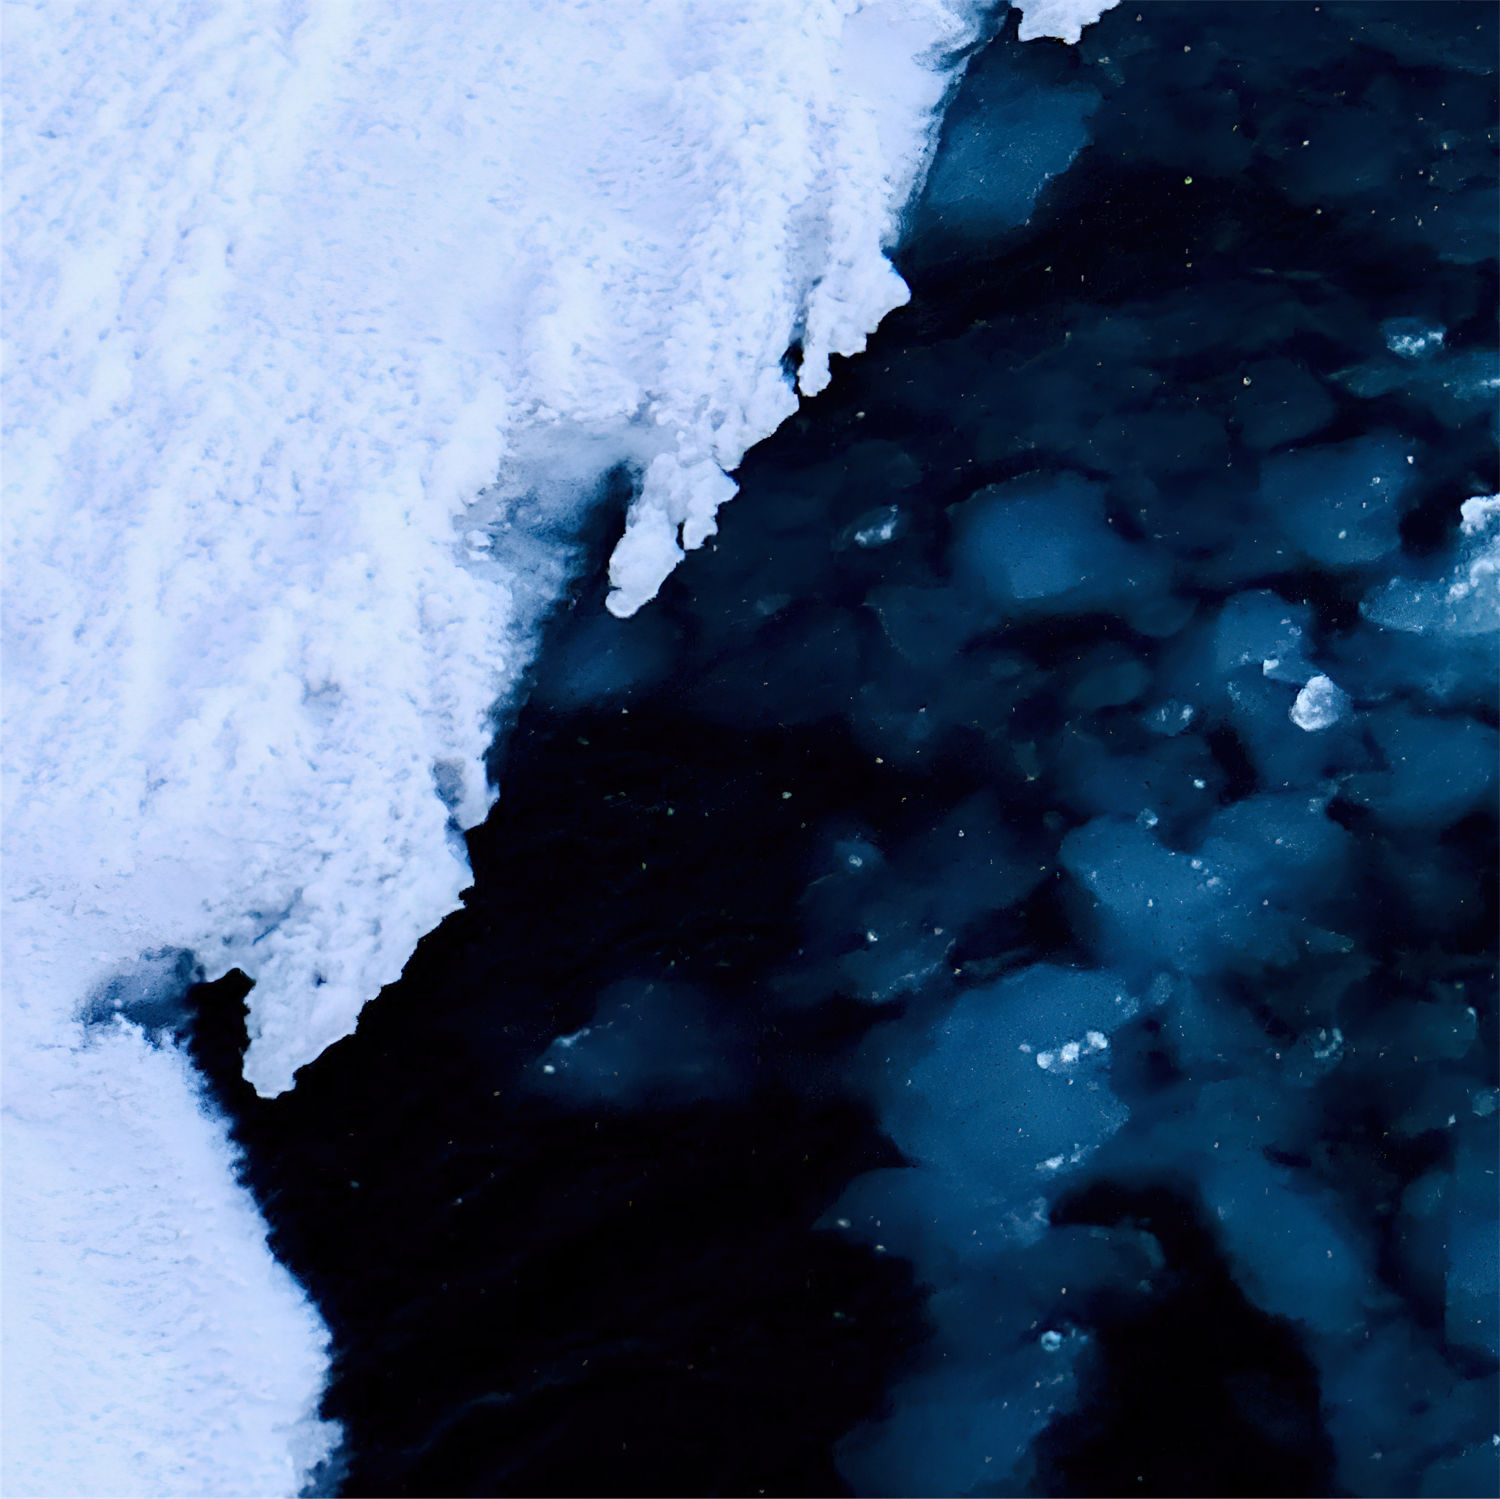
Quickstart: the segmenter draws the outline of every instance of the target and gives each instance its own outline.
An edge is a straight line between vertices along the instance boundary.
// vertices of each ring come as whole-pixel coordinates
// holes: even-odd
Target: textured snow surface
[[[8,64],[7,730],[8,953],[31,1009],[64,1007],[145,946],[190,947],[214,974],[238,965],[256,979],[249,1076],[268,1093],[351,1026],[360,1004],[397,975],[418,937],[454,906],[468,874],[439,785],[461,826],[483,817],[490,710],[516,683],[541,612],[563,586],[559,543],[600,471],[628,458],[646,473],[615,568],[620,613],[649,597],[678,555],[708,534],[742,452],[795,409],[779,360],[800,336],[809,391],[907,292],[881,252],[926,158],[945,79],[939,53],[968,38],[961,0],[764,4],[752,13],[680,0],[631,9],[579,0],[575,4],[337,7],[306,16],[254,6],[14,8]]]
[[[192,1067],[175,1048],[154,1048],[137,1028],[120,1021],[80,1052],[57,1046],[5,1068],[4,1247],[3,1471],[0,1487],[7,1496],[158,1495],[264,1495],[297,1493],[306,1472],[335,1444],[337,1428],[316,1418],[326,1370],[326,1334],[302,1292],[266,1248],[264,1223],[234,1179],[232,1152],[219,1125],[200,1106]]]
[[[490,804],[481,757],[567,573],[568,542],[603,472],[624,461],[644,476],[613,571],[619,614],[647,600],[682,552],[708,536],[742,454],[796,407],[780,360],[800,341],[802,390],[814,391],[907,291],[883,255],[929,156],[950,57],[979,24],[972,0],[768,0],[749,9],[679,0],[278,7],[224,3],[9,7],[7,23],[5,486],[5,1488],[8,1493],[289,1493],[328,1442],[310,1418],[323,1375],[319,1322],[270,1258],[217,1122],[202,1111],[181,1054],[128,1028],[86,1034],[77,1018],[92,994],[149,950],[191,950],[210,977],[237,966],[255,978],[247,1074],[267,1094],[341,1035],[468,883],[457,827],[476,823]]]

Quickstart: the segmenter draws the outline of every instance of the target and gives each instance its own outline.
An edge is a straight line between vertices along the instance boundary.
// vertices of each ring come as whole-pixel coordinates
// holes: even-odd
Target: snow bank
[[[268,1094],[351,1026],[361,1003],[398,974],[415,941],[455,905],[468,869],[448,824],[479,821],[491,800],[481,769],[494,704],[512,691],[543,612],[565,581],[564,546],[600,472],[628,460],[646,475],[615,565],[617,613],[647,599],[681,550],[708,535],[742,453],[796,407],[779,361],[799,337],[807,391],[907,293],[882,253],[928,153],[945,52],[969,38],[964,0],[768,5],[745,14],[665,0],[636,12],[579,0],[569,6],[340,9],[273,23],[259,6],[18,12],[10,34],[7,440],[8,941],[29,1007],[51,1024],[118,963],[162,943],[193,949],[213,975],[238,965],[256,979],[248,1075]]]
[[[481,769],[496,706],[514,692],[544,614],[567,582],[570,540],[603,472],[624,461],[644,476],[614,568],[616,613],[642,603],[735,487],[724,473],[796,407],[781,357],[797,341],[805,392],[908,294],[883,254],[928,159],[951,56],[978,28],[974,0],[770,0],[751,9],[676,1],[272,8],[235,1],[119,8],[93,1],[66,9],[18,4],[8,13],[5,441],[6,1491],[16,1493],[288,1492],[329,1443],[312,1414],[324,1369],[318,1320],[268,1255],[218,1123],[203,1111],[180,1053],[127,1028],[87,1038],[78,1018],[101,987],[151,949],[191,950],[211,977],[237,966],[255,978],[247,1075],[268,1095],[341,1035],[468,883],[460,829],[482,819],[493,796]]]
[[[82,1051],[58,1047],[7,1060],[4,1173],[5,1243],[0,1266],[5,1332],[3,1490],[9,1496],[284,1495],[298,1493],[309,1470],[332,1451],[339,1428],[316,1417],[327,1368],[327,1335],[300,1289],[266,1249],[264,1224],[234,1178],[233,1155],[220,1126],[203,1109],[190,1063],[172,1047],[153,1047],[138,1028],[120,1021]]]

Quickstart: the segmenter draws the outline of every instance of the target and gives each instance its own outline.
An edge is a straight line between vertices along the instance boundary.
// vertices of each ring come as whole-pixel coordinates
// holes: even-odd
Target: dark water
[[[1496,9],[1489,4],[1295,5],[1123,5],[1070,49],[999,35],[971,66],[900,258],[914,295],[818,400],[748,458],[721,531],[632,622],[603,615],[603,532],[497,763],[503,798],[470,842],[475,887],[344,1040],[268,1103],[238,1082],[244,984],[199,989],[194,1050],[231,1117],[278,1253],[315,1296],[336,1341],[326,1413],[347,1429],[346,1467],[324,1480],[349,1495],[526,1493],[1463,1494],[1496,1492],[1496,633],[1411,600],[1417,579],[1443,599],[1463,556],[1460,502],[1496,492]],[[1336,683],[1336,722],[1306,730],[1288,717],[1315,673]]]

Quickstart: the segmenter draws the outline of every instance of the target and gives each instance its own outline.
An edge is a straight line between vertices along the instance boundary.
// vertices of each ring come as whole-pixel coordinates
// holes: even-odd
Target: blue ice
[[[1098,93],[1086,87],[1043,88],[1014,75],[992,73],[977,82],[984,98],[974,113],[950,116],[942,146],[928,182],[922,208],[947,228],[983,238],[1025,224],[1047,182],[1064,171],[1089,140],[1088,119],[1100,103]]]
[[[1108,523],[1103,486],[1073,473],[1030,475],[982,490],[955,511],[954,571],[981,590],[1003,613],[1013,615],[1082,612],[1096,609],[1125,612],[1163,593],[1166,573],[1159,559],[1123,539]]]
[[[1348,442],[1300,449],[1271,457],[1263,467],[1261,496],[1284,533],[1311,559],[1330,567],[1359,566],[1389,557],[1400,545],[1401,502],[1414,476],[1412,442],[1391,432],[1363,436]]]

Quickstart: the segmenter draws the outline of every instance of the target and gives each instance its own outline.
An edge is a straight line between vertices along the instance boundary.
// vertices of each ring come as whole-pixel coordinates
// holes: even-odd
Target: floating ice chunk
[[[574,618],[540,662],[536,690],[539,700],[564,708],[613,699],[634,689],[652,685],[662,677],[672,661],[671,624],[659,613],[646,611],[624,622],[599,613]]]
[[[1317,732],[1332,726],[1342,718],[1350,706],[1350,698],[1328,676],[1320,674],[1313,677],[1302,687],[1289,711],[1289,717],[1296,726],[1307,732]]]
[[[1061,846],[1061,862],[1070,875],[1098,901],[1094,913],[1106,951],[1128,972],[1165,965],[1187,975],[1245,962],[1289,961],[1302,950],[1298,941],[1322,891],[1335,887],[1347,853],[1348,834],[1327,816],[1322,804],[1297,793],[1249,797],[1215,814],[1198,852],[1191,855],[1164,847],[1152,830],[1135,820],[1100,818],[1068,833]]]
[[[1377,817],[1394,826],[1440,828],[1450,825],[1483,802],[1495,784],[1500,753],[1500,737],[1492,727],[1468,717],[1426,716],[1395,707],[1368,714],[1368,727],[1385,764],[1385,770],[1358,773],[1345,779],[1343,795],[1369,806]]]
[[[1267,1311],[1303,1322],[1319,1332],[1345,1334],[1364,1322],[1366,1301],[1375,1290],[1368,1249],[1345,1228],[1338,1206],[1327,1194],[1302,1191],[1291,1172],[1267,1163],[1255,1150],[1229,1153],[1204,1180],[1204,1199],[1218,1220],[1225,1248],[1250,1299]]]
[[[1338,444],[1308,448],[1274,456],[1264,464],[1260,493],[1286,535],[1314,560],[1331,567],[1354,566],[1379,560],[1399,548],[1400,502],[1410,486],[1414,470],[1405,460],[1412,444],[1392,433],[1381,433]]]
[[[1396,318],[1385,321],[1380,327],[1386,346],[1393,354],[1405,359],[1425,359],[1440,351],[1444,344],[1446,331],[1442,326],[1416,318]]]
[[[1500,358],[1493,349],[1476,348],[1449,353],[1431,352],[1416,360],[1384,355],[1339,373],[1333,377],[1355,395],[1368,400],[1397,391],[1405,391],[1427,406],[1440,423],[1451,428],[1494,409],[1496,389],[1500,387]]]
[[[848,989],[858,997],[873,1003],[885,1003],[906,994],[914,993],[943,968],[954,941],[941,935],[944,929],[918,928],[902,924],[887,934],[890,939],[882,943],[880,934],[872,929],[866,933],[867,948],[846,954],[840,967]]]
[[[1108,523],[1102,486],[1075,474],[1033,474],[982,490],[955,511],[954,565],[958,572],[978,585],[1006,613],[1049,613],[1097,608],[1126,609],[1161,590],[1166,580],[1161,560],[1123,540]]]
[[[1070,44],[1077,44],[1084,28],[1094,23],[1105,13],[1119,4],[1119,0],[1012,0],[1013,5],[1024,13],[1017,36],[1023,41],[1044,37],[1056,38]]]
[[[1065,170],[1089,140],[1088,118],[1099,105],[1099,94],[1086,87],[1043,88],[1013,72],[982,66],[970,79],[961,104],[946,122],[942,148],[927,184],[920,211],[924,219],[933,218],[944,230],[983,237],[997,234],[1027,222],[1046,183]]]
[[[1136,1014],[1140,1006],[1117,974],[1040,964],[1020,971],[991,988],[964,993],[940,1023],[931,1050],[901,1066],[899,1078],[879,1068],[879,1091],[885,1095],[885,1126],[904,1152],[964,1184],[974,1196],[1019,1205],[1037,1168],[1057,1155],[1070,1165],[1082,1161],[1125,1122],[1127,1110],[1110,1090],[1098,1061],[1108,1054],[1108,1035]]]
[[[1492,1359],[1500,1353],[1500,1324],[1495,1313],[1500,1294],[1500,1229],[1497,1225],[1497,1190],[1495,1122],[1492,1117],[1467,1123],[1459,1136],[1456,1155],[1447,1259],[1445,1326],[1451,1342],[1481,1350]]]
[[[1197,713],[1193,706],[1174,698],[1165,701],[1142,715],[1143,724],[1154,733],[1167,737],[1174,737],[1185,731],[1192,723]]]
[[[1419,1499],[1466,1499],[1470,1496],[1500,1492],[1500,1437],[1472,1444],[1461,1455],[1437,1458],[1427,1468],[1418,1491]]]
[[[843,861],[850,853],[865,862],[859,868],[847,866],[821,878],[808,890],[809,939],[813,944],[841,936],[847,949],[852,937],[858,945],[843,951],[836,964],[841,990],[877,1004],[917,990],[942,967],[962,926],[980,915],[999,910],[1028,894],[1044,877],[1037,860],[1019,850],[993,797],[981,792],[963,802],[931,831],[908,842],[882,874],[880,857],[865,843],[835,844],[835,858]]]
[[[863,549],[872,549],[886,546],[906,530],[906,517],[897,505],[887,505],[863,514],[842,532],[835,543],[835,549],[842,549],[850,545]]]
[[[970,1365],[925,1372],[899,1383],[888,1397],[890,1412],[879,1422],[862,1423],[841,1440],[835,1450],[838,1468],[853,1492],[868,1495],[959,1494],[1007,1492],[1030,1444],[1060,1410],[1071,1405],[1075,1385],[1070,1366],[1058,1367],[1068,1353],[1050,1355],[1033,1339],[1026,1356],[992,1354],[980,1370]]]
[[[1258,590],[1235,595],[1225,603],[1215,624],[1213,635],[1213,664],[1219,673],[1227,675],[1247,665],[1259,664],[1262,674],[1283,681],[1304,682],[1315,673],[1303,654],[1308,643],[1311,615],[1306,605],[1291,605],[1269,590]]]

